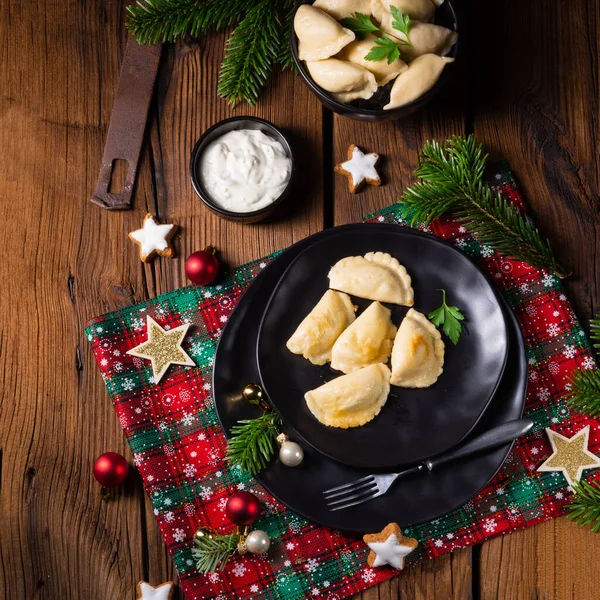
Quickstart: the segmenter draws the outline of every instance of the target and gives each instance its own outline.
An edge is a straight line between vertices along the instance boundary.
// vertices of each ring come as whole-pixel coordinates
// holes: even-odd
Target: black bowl
[[[219,216],[227,220],[248,223],[254,223],[267,219],[277,210],[289,195],[296,168],[294,155],[289,141],[285,135],[271,123],[260,118],[248,116],[243,117],[239,116],[223,120],[206,130],[196,143],[192,152],[190,164],[190,176],[194,190],[207,207]],[[249,212],[236,212],[225,209],[216,204],[205,189],[199,173],[199,160],[206,146],[219,137],[231,131],[241,129],[258,130],[281,143],[287,156],[291,159],[291,172],[289,181],[279,197],[271,204],[258,210]]]
[[[382,107],[389,102],[389,95],[393,81],[379,88],[369,100],[355,100],[350,103],[342,103],[334,100],[332,96],[313,81],[303,61],[299,60],[297,39],[292,22],[290,30],[290,45],[293,58],[302,79],[325,107],[334,112],[355,120],[374,122],[379,122],[402,119],[420,109],[430,101],[440,90],[448,80],[453,63],[446,65],[439,79],[429,91],[410,103],[385,111]],[[441,6],[436,9],[434,23],[458,32],[458,24],[456,14],[452,5],[449,0],[445,0]],[[447,55],[453,58],[457,57],[458,39]],[[306,0],[303,4],[312,4],[312,0]]]

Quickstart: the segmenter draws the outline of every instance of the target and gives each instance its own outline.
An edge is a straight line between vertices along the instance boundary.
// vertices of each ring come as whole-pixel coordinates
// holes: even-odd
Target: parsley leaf
[[[389,65],[397,59],[400,58],[400,53],[397,43],[386,37],[381,37],[376,40],[375,44],[369,52],[364,58],[370,61],[377,61],[386,58]]]
[[[461,321],[464,321],[464,316],[456,306],[448,306],[446,303],[446,294],[445,290],[441,289],[443,296],[442,305],[437,309],[428,315],[429,320],[437,327],[442,326],[444,332],[452,342],[456,345],[462,332],[462,326]]]
[[[390,9],[393,19],[392,23],[392,27],[402,33],[406,36],[406,44],[410,45],[408,34],[411,23],[410,15],[404,15],[401,10],[394,6],[395,5],[390,5]]]
[[[342,26],[353,31],[358,39],[363,39],[369,33],[377,33],[380,31],[378,27],[373,24],[369,16],[359,12],[355,12],[353,17],[349,17],[339,20]]]

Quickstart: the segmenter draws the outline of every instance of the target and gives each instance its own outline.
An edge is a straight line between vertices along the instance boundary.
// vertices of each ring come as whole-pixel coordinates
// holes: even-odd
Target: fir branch
[[[283,70],[290,68],[296,69],[291,49],[289,34],[298,3],[298,0],[283,0],[282,11],[282,26],[283,34],[279,34],[279,45],[275,62],[280,65]]]
[[[596,417],[600,416],[600,373],[596,370],[575,370],[569,381],[571,388],[565,396],[570,406],[579,413]]]
[[[426,225],[450,210],[459,222],[473,232],[481,242],[501,253],[526,262],[535,267],[549,270],[562,279],[566,274],[553,255],[549,242],[544,240],[530,219],[516,206],[502,197],[500,193],[492,190],[490,185],[483,180],[487,156],[473,135],[466,138],[455,136],[441,146],[435,141],[425,142],[415,174],[422,180],[406,190],[400,202],[401,215],[413,225],[417,223]]]
[[[192,550],[192,555],[197,560],[196,568],[203,573],[214,572],[218,567],[221,571],[225,567],[230,556],[236,551],[240,538],[239,534],[233,533],[229,535],[219,536],[205,536],[201,538],[195,538],[194,542],[195,546]]]
[[[568,505],[569,514],[568,518],[582,526],[592,525],[592,532],[600,532],[600,488],[583,480],[573,484],[573,489],[575,493]]]
[[[265,467],[274,455],[277,447],[276,439],[279,432],[278,428],[282,427],[282,421],[278,414],[269,409],[259,417],[251,420],[240,420],[231,430],[232,437],[228,440],[227,457],[229,461],[238,465],[243,469],[254,475]]]
[[[271,0],[260,0],[246,15],[236,28],[227,42],[225,48],[225,56],[221,66],[217,94],[228,100],[233,107],[239,100],[244,100],[251,105],[256,104],[259,93],[265,86],[267,79],[280,52],[281,44],[277,41],[280,27],[276,6]]]
[[[140,0],[136,3],[127,7],[128,17],[127,28],[136,38],[139,43],[150,44],[172,42],[181,37],[188,35],[196,37],[212,28],[217,30],[223,27],[229,26],[238,21],[256,4],[256,0]]]
[[[600,356],[600,313],[597,313],[595,318],[590,319],[590,337],[597,352]]]

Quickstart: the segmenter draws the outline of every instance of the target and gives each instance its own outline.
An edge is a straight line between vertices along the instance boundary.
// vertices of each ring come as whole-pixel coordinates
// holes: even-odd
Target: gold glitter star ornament
[[[589,436],[590,427],[589,424],[572,437],[568,438],[548,428],[546,430],[554,453],[538,468],[538,471],[561,471],[570,485],[581,479],[582,474],[585,469],[596,468],[600,468],[600,458],[588,450]]]
[[[158,384],[171,364],[190,366],[195,366],[194,362],[184,350],[181,345],[189,327],[188,323],[170,330],[165,330],[148,315],[147,320],[147,329],[148,337],[146,341],[127,352],[127,354],[150,360],[152,364],[154,383]]]

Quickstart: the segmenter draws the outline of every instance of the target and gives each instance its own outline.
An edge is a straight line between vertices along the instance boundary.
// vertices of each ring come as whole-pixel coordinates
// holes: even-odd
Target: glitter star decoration
[[[373,567],[388,565],[400,570],[404,568],[404,558],[418,547],[418,543],[416,539],[404,537],[397,523],[390,523],[380,533],[374,534],[368,534],[363,536],[363,540],[367,544],[371,551],[367,559],[368,564]]]
[[[600,458],[588,450],[590,425],[589,424],[572,437],[568,438],[548,428],[546,429],[553,451],[552,455],[538,468],[538,471],[546,472],[551,471],[561,471],[570,485],[581,479],[582,474],[585,469],[596,468],[600,468]]]
[[[165,330],[148,315],[147,320],[147,329],[148,337],[146,341],[127,352],[127,354],[150,360],[152,364],[154,383],[158,384],[171,364],[190,366],[195,366],[194,362],[184,350],[181,345],[189,327],[188,323],[170,330]]]

